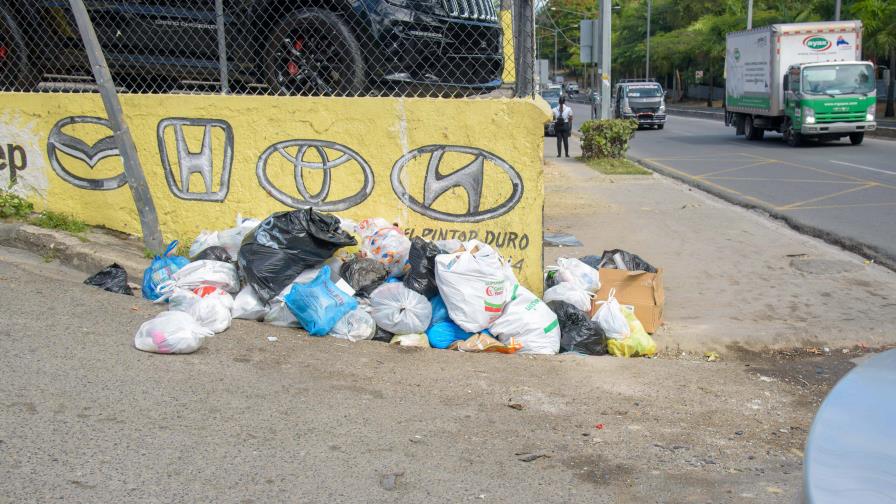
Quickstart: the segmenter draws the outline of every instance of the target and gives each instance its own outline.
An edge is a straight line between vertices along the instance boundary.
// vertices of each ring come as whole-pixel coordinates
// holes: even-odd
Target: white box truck
[[[865,132],[875,129],[876,94],[873,63],[861,61],[861,35],[862,25],[860,21],[837,21],[808,23],[780,24],[727,34],[726,48],[726,83],[725,124],[736,128],[736,135],[745,135],[748,140],[761,140],[766,130],[780,132],[788,144],[797,146],[807,139],[835,140],[847,137],[856,145],[862,142]]]

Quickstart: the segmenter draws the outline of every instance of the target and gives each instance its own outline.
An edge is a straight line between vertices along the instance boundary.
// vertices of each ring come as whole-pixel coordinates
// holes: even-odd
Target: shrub
[[[33,210],[33,205],[32,203],[17,195],[6,191],[0,190],[0,218],[24,218],[30,215]]]
[[[637,120],[607,119],[605,120],[588,120],[579,127],[582,134],[581,146],[584,159],[611,158],[622,158],[629,147],[629,142],[638,126]]]

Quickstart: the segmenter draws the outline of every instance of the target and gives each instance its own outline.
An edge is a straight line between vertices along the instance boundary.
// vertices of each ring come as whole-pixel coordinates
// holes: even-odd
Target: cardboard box
[[[658,267],[656,273],[599,268],[601,287],[594,299],[591,313],[592,317],[599,307],[598,301],[607,301],[611,289],[616,289],[615,296],[620,304],[635,306],[634,314],[643,325],[647,333],[653,333],[661,326],[664,307],[664,299],[662,269]]]

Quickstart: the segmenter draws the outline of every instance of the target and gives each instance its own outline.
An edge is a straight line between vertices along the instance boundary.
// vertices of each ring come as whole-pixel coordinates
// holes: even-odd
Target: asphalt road
[[[675,177],[716,195],[745,206],[758,208],[784,220],[793,227],[841,246],[896,269],[896,141],[867,138],[861,146],[851,146],[848,140],[793,148],[786,145],[779,134],[767,134],[764,141],[752,142],[734,135],[734,130],[717,121],[677,116],[670,116],[664,130],[642,130],[637,133],[628,155],[664,174]],[[590,117],[588,105],[573,104],[576,125]]]

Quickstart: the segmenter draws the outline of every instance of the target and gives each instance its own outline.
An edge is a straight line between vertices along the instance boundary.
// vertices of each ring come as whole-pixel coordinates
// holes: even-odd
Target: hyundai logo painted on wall
[[[83,140],[67,133],[63,129],[69,126],[79,124],[93,124],[107,129],[112,133],[112,125],[107,119],[90,116],[70,116],[59,120],[52,128],[48,136],[47,149],[47,155],[53,171],[61,178],[75,187],[90,190],[112,190],[120,187],[128,182],[122,166],[122,173],[112,177],[97,179],[87,178],[76,175],[66,168],[60,159],[60,152],[79,160],[92,169],[103,159],[114,156],[121,156],[115,138],[110,134],[89,145]]]
[[[803,40],[803,45],[812,50],[817,52],[821,52],[825,51],[831,47],[832,45],[831,41],[826,38],[822,36],[816,35],[810,35]]]
[[[256,166],[256,173],[259,183],[266,192],[278,201],[293,208],[304,208],[311,207],[320,211],[342,211],[360,204],[372,193],[374,182],[374,174],[368,163],[355,151],[344,145],[329,141],[311,140],[287,140],[269,146],[260,156]],[[361,188],[353,195],[334,201],[327,201],[331,187],[332,170],[350,162],[356,164],[363,176]],[[298,192],[298,197],[288,194],[275,186],[271,181],[268,172],[268,164],[274,152],[293,165],[295,185]],[[303,174],[305,169],[322,170],[322,179],[320,189],[313,195],[307,188]],[[306,160],[309,151],[316,153],[317,160]],[[341,154],[334,159],[329,159],[328,150]],[[296,147],[296,153],[292,154],[285,149]]]
[[[518,172],[505,161],[492,153],[476,148],[462,146],[428,145],[411,151],[400,158],[394,165],[391,172],[391,183],[394,191],[398,198],[416,212],[431,218],[451,222],[476,223],[496,218],[506,214],[516,206],[522,197],[524,189],[522,178]],[[511,185],[511,193],[505,201],[491,208],[483,209],[481,205],[486,162],[500,169],[507,177]],[[425,176],[422,202],[412,196],[402,181],[402,176],[412,160],[429,155]],[[464,188],[467,195],[467,213],[450,213],[435,209],[431,206],[444,194],[454,187]],[[446,175],[442,175],[440,168],[445,154],[458,153],[468,155],[473,158],[470,162]]]

